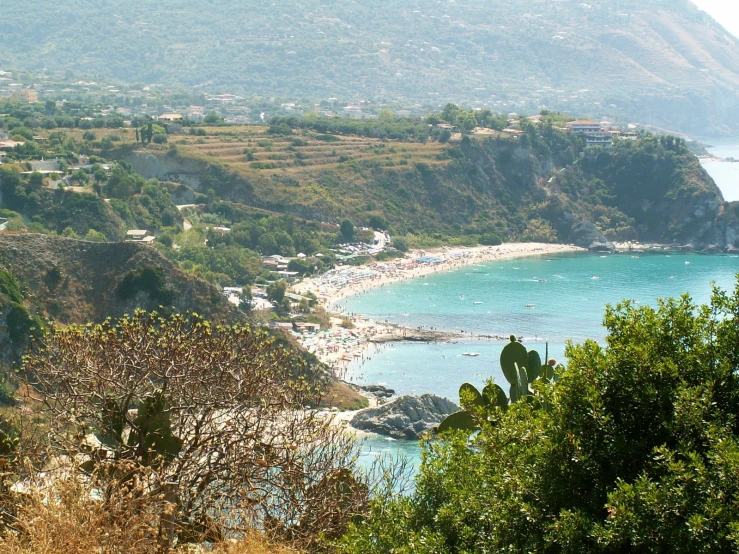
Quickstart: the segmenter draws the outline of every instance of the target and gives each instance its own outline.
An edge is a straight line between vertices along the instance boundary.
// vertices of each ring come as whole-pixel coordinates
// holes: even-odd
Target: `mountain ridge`
[[[467,1],[430,3],[419,0],[366,5],[355,1],[305,0],[299,4],[283,3],[265,6],[255,1],[224,0],[204,7],[192,1],[139,2],[135,3],[76,1],[61,3],[39,0],[31,11],[21,0],[8,0],[0,27],[0,64],[32,69],[71,70],[129,82],[176,84],[254,95],[324,99],[333,97],[433,104],[448,101],[486,106],[499,111],[531,111],[544,107],[627,119],[702,135],[739,130],[739,41],[688,0],[620,0],[616,2]]]

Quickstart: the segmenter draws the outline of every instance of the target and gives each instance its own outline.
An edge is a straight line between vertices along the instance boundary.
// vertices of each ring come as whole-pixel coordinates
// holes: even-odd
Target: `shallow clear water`
[[[739,258],[725,255],[674,254],[670,255],[635,253],[603,256],[590,254],[520,259],[464,268],[373,290],[344,301],[347,311],[362,314],[374,320],[395,322],[410,327],[420,326],[467,333],[508,336],[512,333],[523,337],[526,345],[537,349],[544,356],[545,340],[549,340],[549,354],[561,361],[567,339],[580,343],[587,338],[602,340],[605,334],[602,321],[605,306],[627,298],[645,305],[656,305],[656,299],[690,293],[696,302],[703,303],[710,299],[710,281],[725,289],[733,289],[739,268]],[[505,340],[468,340],[455,344],[405,344],[385,345],[369,352],[364,361],[350,368],[348,380],[362,384],[383,384],[401,394],[434,393],[457,401],[458,386],[466,381],[480,386],[489,376],[504,384],[498,361]],[[367,446],[375,451],[410,447],[409,443],[373,439]],[[462,356],[466,352],[479,353],[477,357]],[[411,448],[409,454],[417,456],[417,449]]]
[[[739,201],[739,163],[727,162],[704,162],[703,166],[709,174],[714,180],[721,191],[726,201]],[[702,140],[712,147],[707,149],[715,156],[721,158],[734,158],[739,160],[739,138],[735,138],[715,139],[711,138]]]

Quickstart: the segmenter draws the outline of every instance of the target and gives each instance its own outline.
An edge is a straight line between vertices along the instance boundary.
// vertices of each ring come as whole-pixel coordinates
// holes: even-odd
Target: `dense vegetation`
[[[356,120],[315,116],[274,118],[268,126],[194,126],[191,133],[170,136],[171,145],[141,144],[146,136],[168,131],[144,120],[133,122],[141,127],[122,129],[100,117],[95,130],[78,128],[89,119],[72,119],[70,114],[98,113],[100,106],[70,104],[45,106],[46,115],[14,103],[1,125],[26,143],[9,154],[0,172],[3,216],[10,219],[9,229],[57,234],[94,241],[121,241],[127,228],[146,229],[158,235],[157,248],[182,267],[218,285],[245,285],[272,280],[257,256],[304,254],[310,258],[291,267],[303,275],[331,267],[335,261],[333,250],[341,242],[374,240],[371,232],[358,231],[346,237],[338,223],[390,231],[401,248],[447,244],[496,244],[503,240],[573,241],[573,228],[583,221],[592,221],[608,238],[729,245],[713,232],[713,221],[723,209],[719,192],[680,139],[648,137],[635,141],[618,141],[612,150],[585,148],[580,138],[559,130],[569,116],[543,111],[538,124],[522,118],[520,137],[503,130],[509,120],[488,110],[465,110],[452,104],[422,120],[381,113],[377,120]],[[30,173],[30,160],[56,158],[61,174]],[[69,117],[72,127],[63,131],[44,128],[44,118]],[[180,184],[144,178],[139,172],[154,178],[177,174]],[[174,204],[194,204],[181,212]]]
[[[382,474],[389,485],[369,490],[362,475],[351,476],[354,448],[340,429],[291,408],[314,402],[321,383],[290,383],[287,374],[302,367],[266,336],[243,327],[213,327],[197,316],[164,318],[140,312],[116,323],[53,329],[25,361],[30,381],[47,402],[32,405],[35,428],[16,429],[5,421],[0,429],[0,456],[4,469],[0,498],[15,517],[2,523],[21,533],[4,533],[1,542],[25,553],[40,548],[45,536],[68,537],[71,526],[80,526],[78,540],[102,549],[136,542],[142,552],[166,552],[176,536],[180,542],[223,541],[234,510],[251,517],[238,517],[239,531],[247,532],[253,523],[276,540],[303,547],[306,552],[429,554],[519,552],[615,554],[625,552],[727,553],[737,551],[739,476],[739,275],[733,292],[715,290],[709,306],[695,306],[689,297],[661,301],[657,308],[639,307],[628,301],[606,310],[607,342],[567,346],[565,367],[511,389],[511,402],[473,395],[467,385],[459,394],[475,431],[446,431],[424,442],[423,460],[411,493],[400,496],[392,486],[403,472],[397,467]],[[53,482],[55,494],[41,499],[31,494],[11,495],[5,485],[18,478],[41,484],[32,464],[19,463],[71,449],[78,453],[80,463]],[[80,446],[87,432],[95,433],[109,457]],[[20,286],[0,275],[0,285],[8,296],[20,296]],[[202,465],[201,441],[219,446],[207,455],[210,465]],[[107,491],[101,499],[85,502],[91,486]],[[218,422],[222,408],[233,418],[220,425],[199,425],[198,421]],[[131,402],[139,406],[135,418],[122,418]],[[82,520],[101,532],[88,534]],[[168,488],[178,482],[203,486]],[[501,358],[507,380],[509,360]],[[43,550],[57,554],[57,543]],[[149,487],[132,486],[141,479]]]
[[[736,552],[738,542],[739,408],[739,280],[732,295],[716,290],[709,306],[697,307],[687,297],[663,301],[657,309],[635,306],[628,302],[606,310],[605,321],[608,332],[605,347],[591,341],[567,347],[567,367],[554,382],[539,381],[533,386],[537,393],[507,407],[487,410],[473,397],[463,394],[463,401],[483,430],[469,442],[469,431],[453,433],[426,444],[414,494],[392,500],[378,500],[368,520],[356,525],[339,550],[348,553],[483,553],[492,552],[593,553],[650,552]]]
[[[312,478],[304,477],[292,453],[301,450],[299,406],[315,405],[321,393],[332,395],[339,384],[287,384],[316,360],[307,355],[289,362],[274,352],[288,340],[255,335],[246,328],[218,328],[201,319],[164,319],[139,313],[112,326],[55,328],[25,367],[38,378],[34,385],[53,400],[55,425],[66,426],[68,415],[84,415],[86,429],[97,432],[114,456],[104,472],[97,457],[85,454],[84,469],[110,492],[106,501],[137,516],[107,522],[114,538],[143,532],[142,544],[162,547],[175,537],[222,539],[222,526],[209,519],[228,483],[237,483],[228,501],[277,539],[316,551],[363,552],[430,553],[517,552],[728,552],[737,549],[738,391],[739,286],[732,297],[717,291],[710,307],[696,308],[687,298],[663,302],[657,310],[624,304],[607,311],[608,340],[605,348],[590,342],[568,348],[566,369],[558,368],[555,382],[533,381],[531,400],[521,400],[521,383],[507,410],[461,398],[480,434],[448,434],[426,444],[423,464],[411,496],[397,498],[389,490],[373,495],[349,473],[355,450],[342,441],[339,465],[333,457],[337,427],[318,427],[328,439]],[[177,270],[161,254],[184,269],[219,285],[262,284],[282,315],[288,311],[285,286],[259,256],[305,254],[287,267],[304,275],[334,266],[341,243],[373,240],[373,229],[389,230],[398,251],[429,244],[496,244],[503,240],[570,241],[581,222],[591,222],[609,238],[713,244],[720,215],[735,213],[680,138],[645,135],[615,143],[612,149],[586,148],[581,138],[559,129],[568,116],[545,112],[538,124],[522,119],[519,134],[501,130],[508,118],[449,106],[421,121],[384,114],[372,123],[309,117],[276,119],[260,127],[196,126],[193,133],[168,135],[167,145],[139,141],[148,121],[133,130],[111,128],[52,130],[22,120],[22,133],[48,138],[13,152],[0,170],[1,217],[8,219],[11,233],[3,234],[0,279],[0,336],[4,355],[21,353],[28,337],[43,328],[41,317],[68,323],[99,322],[143,307],[198,311],[217,321],[241,320],[247,315],[231,307],[216,288]],[[199,464],[179,475],[173,462],[191,455],[166,412],[191,418],[189,399],[210,397],[217,387],[202,387],[202,359],[228,370],[231,339],[250,350],[245,363],[275,354],[277,361],[258,383],[271,385],[281,415],[269,414],[263,419],[296,417],[293,437],[275,451],[264,441],[244,453],[246,463],[201,473]],[[103,380],[90,379],[91,371],[148,355],[196,372],[160,397],[158,367],[125,362],[119,370],[150,379],[137,398],[137,419],[121,423],[131,391],[116,389],[121,405],[90,403],[84,388],[96,382],[95,399],[112,398]],[[176,505],[177,531],[173,531],[159,493],[132,497],[110,493],[111,473],[134,467],[137,476],[164,483],[177,474],[212,492],[208,506],[184,488]],[[57,176],[32,172],[27,164],[41,156],[79,165],[60,186]],[[261,496],[239,497],[243,476],[285,494],[286,503],[273,503]],[[95,242],[120,241],[128,228],[145,228],[158,235],[154,248]],[[240,425],[214,425],[223,434],[216,458],[228,450],[253,415],[247,410]],[[148,522],[135,530],[120,523],[146,516]],[[219,400],[226,405],[238,396],[226,386]],[[9,387],[0,387],[0,401],[13,403]],[[358,400],[341,390],[346,407]],[[32,497],[13,508],[25,513]],[[83,242],[56,238],[54,234],[87,239]],[[351,515],[356,525],[342,539]],[[65,378],[70,388],[54,386]],[[70,397],[53,396],[72,389]]]
[[[306,129],[321,133],[315,137],[322,141],[335,142],[340,140],[331,134],[353,135],[398,141],[417,141],[424,142],[430,138],[445,143],[451,138],[450,131],[437,127],[441,123],[447,123],[463,131],[472,131],[476,126],[502,131],[508,124],[508,119],[505,115],[493,114],[489,109],[477,110],[464,110],[453,104],[448,104],[440,114],[431,114],[425,119],[398,117],[388,110],[382,110],[377,119],[368,120],[333,117],[320,117],[313,113],[307,114],[303,117],[273,117],[267,133],[273,135],[291,135],[294,129]],[[299,139],[293,142],[297,146],[307,146],[300,143]]]
[[[472,244],[509,240],[572,241],[572,228],[582,221],[592,221],[609,239],[716,244],[723,242],[706,231],[707,219],[715,219],[723,203],[717,188],[681,139],[644,136],[636,141],[618,140],[613,149],[585,148],[580,138],[559,130],[567,116],[545,113],[540,124],[522,122],[524,134],[519,138],[503,133],[465,135],[447,144],[427,126],[436,121],[449,121],[461,129],[496,123],[483,112],[468,112],[450,105],[440,114],[427,117],[426,135],[411,139],[424,128],[418,124],[397,140],[376,138],[403,126],[404,119],[367,122],[286,118],[275,120],[270,128],[248,127],[214,132],[205,140],[185,140],[161,159],[171,172],[183,172],[212,186],[216,196],[233,202],[328,222],[348,218],[357,225],[390,229],[392,235],[406,235],[414,247],[441,244]],[[325,142],[320,134],[326,124],[333,127],[335,141]],[[145,171],[149,161],[131,162]],[[210,175],[225,173],[229,177],[215,181]],[[268,131],[280,127],[280,134]],[[233,221],[226,213],[224,221]]]
[[[205,18],[200,2],[169,0],[154,4],[79,0],[67,2],[7,0],[0,28],[0,66],[82,72],[132,83],[180,83],[240,94],[320,99],[327,108],[341,109],[343,105],[332,105],[329,98],[435,102],[439,98],[467,103],[478,102],[507,111],[518,111],[522,97],[528,100],[523,109],[533,111],[545,106],[623,115],[626,119],[702,132],[718,128],[737,128],[737,119],[731,108],[736,103],[737,67],[736,40],[687,0],[625,0],[595,3],[483,0],[436,3],[394,0],[382,3],[306,1],[301,4],[227,0],[209,5]],[[687,37],[700,37],[698,44]]]

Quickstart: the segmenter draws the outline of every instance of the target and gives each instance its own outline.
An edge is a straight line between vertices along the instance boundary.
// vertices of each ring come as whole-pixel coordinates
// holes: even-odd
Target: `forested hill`
[[[0,66],[30,69],[69,70],[130,82],[199,85],[202,90],[299,98],[397,100],[404,102],[484,104],[496,111],[510,111],[516,101],[518,110],[532,112],[542,106],[597,115],[613,115],[698,134],[739,131],[739,41],[687,0],[542,1],[538,0],[385,0],[379,3],[356,0],[303,0],[299,2],[262,2],[255,0],[69,0],[61,3],[54,0],[4,0],[0,22]]]
[[[548,126],[525,125],[526,131],[519,139],[500,135],[467,137],[452,143],[385,140],[356,134],[322,134],[326,127],[321,120],[302,129],[289,127],[306,123],[289,119],[283,124],[269,128],[256,126],[212,128],[210,136],[181,138],[175,148],[122,149],[120,155],[145,177],[179,181],[196,193],[209,193],[227,202],[209,202],[206,209],[218,213],[226,226],[243,220],[240,205],[319,222],[338,222],[347,217],[358,226],[390,228],[394,236],[407,236],[411,245],[474,244],[492,235],[508,241],[572,242],[578,239],[578,225],[592,222],[608,239],[650,241],[707,247],[739,247],[739,203],[726,204],[718,188],[680,138],[648,136],[635,140],[617,140],[612,149],[584,148],[581,139]],[[382,132],[382,121],[368,126],[357,120],[352,126],[371,135]],[[353,120],[336,120],[349,128]]]

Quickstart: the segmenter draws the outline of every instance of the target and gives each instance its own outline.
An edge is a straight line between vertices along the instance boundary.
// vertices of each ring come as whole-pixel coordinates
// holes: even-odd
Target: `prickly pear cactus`
[[[529,351],[511,334],[510,341],[503,349],[500,356],[500,362],[503,373],[510,386],[508,398],[500,386],[491,383],[486,386],[481,394],[473,384],[465,383],[460,387],[459,396],[464,409],[449,416],[439,425],[437,432],[442,433],[449,430],[475,431],[481,427],[478,421],[479,407],[485,408],[484,413],[491,414],[493,409],[507,410],[509,404],[524,400],[535,402],[535,393],[531,386],[538,380],[545,382],[557,379],[556,362],[551,359],[544,365],[539,354],[534,350]],[[546,354],[548,356],[548,344]]]

